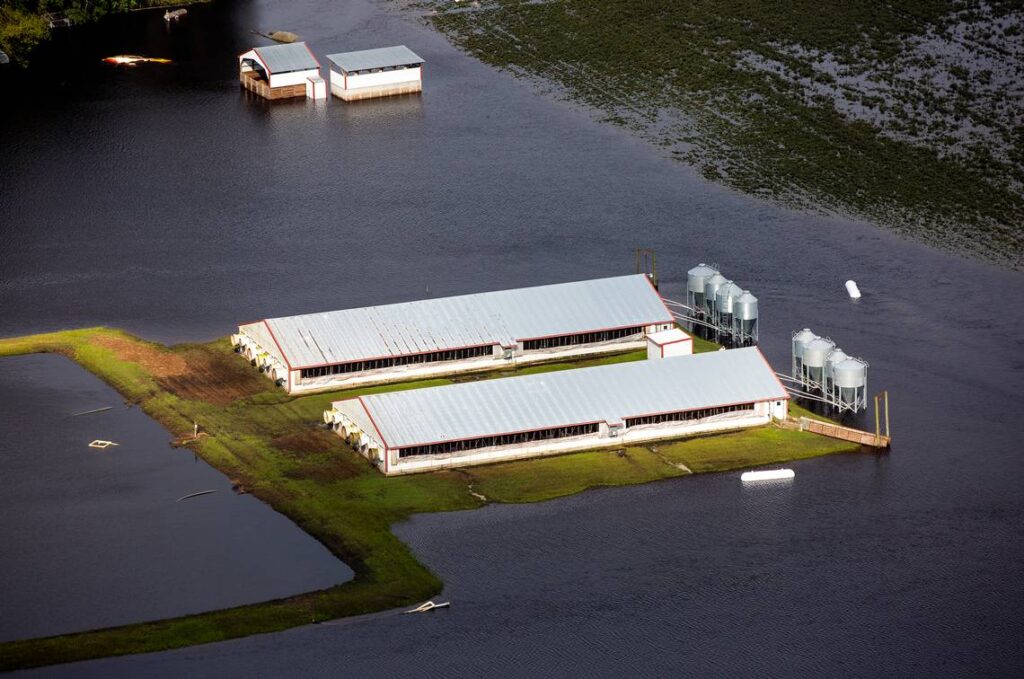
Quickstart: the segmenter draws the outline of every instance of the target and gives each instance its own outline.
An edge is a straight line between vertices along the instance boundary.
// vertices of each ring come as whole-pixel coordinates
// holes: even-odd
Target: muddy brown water
[[[799,462],[793,484],[745,489],[734,474],[693,477],[639,487],[602,490],[542,504],[417,517],[396,530],[445,582],[452,608],[423,616],[379,615],[161,654],[105,660],[40,671],[40,675],[263,676],[667,675],[730,676],[1013,676],[1024,671],[1019,645],[1024,607],[1019,393],[1024,388],[1020,312],[1024,286],[1020,274],[929,250],[858,221],[788,211],[709,185],[643,142],[468,58],[425,27],[368,2],[248,1],[198,6],[174,28],[140,12],[85,30],[38,63],[39,80],[0,113],[1,329],[4,335],[105,322],[169,342],[225,336],[236,324],[263,317],[630,272],[634,246],[656,247],[665,295],[681,297],[687,267],[712,260],[761,300],[763,351],[777,369],[786,368],[790,331],[808,326],[870,362],[870,391],[890,390],[895,443],[889,455],[851,455]],[[427,59],[423,97],[346,104],[299,101],[271,106],[240,93],[233,58],[254,42],[253,29],[290,29],[308,40],[315,54],[404,43]],[[120,52],[174,57],[168,67],[104,68],[97,59]],[[842,287],[847,277],[857,280],[865,297],[851,303]]]

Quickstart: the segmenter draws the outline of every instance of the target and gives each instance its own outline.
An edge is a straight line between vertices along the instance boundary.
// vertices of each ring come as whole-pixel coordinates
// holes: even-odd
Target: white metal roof
[[[378,68],[387,68],[401,66],[410,66],[423,64],[424,60],[404,45],[327,55],[327,59],[347,73]]]
[[[243,332],[259,332],[253,326],[266,324],[284,356],[278,357],[292,369],[474,346],[501,344],[508,347],[517,340],[671,322],[672,318],[646,276],[634,275],[425,300],[272,319],[239,328]],[[276,346],[260,345],[274,354]]]
[[[272,74],[314,69],[319,69],[319,64],[304,41],[295,43],[275,45],[255,48],[253,50]]]
[[[786,392],[757,347],[751,347],[693,355],[635,362],[397,392],[370,395],[333,403],[334,407],[348,414],[365,408],[389,449],[595,422],[617,422],[633,417],[751,402],[788,399]]]
[[[649,334],[648,340],[659,346],[662,346],[682,341],[687,341],[691,340],[690,336],[678,328],[671,328],[671,329]]]

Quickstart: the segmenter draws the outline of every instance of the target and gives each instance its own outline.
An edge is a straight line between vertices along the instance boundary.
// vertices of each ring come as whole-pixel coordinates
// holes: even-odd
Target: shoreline
[[[597,487],[631,485],[701,473],[732,470],[861,449],[855,445],[773,426],[608,451],[594,451],[398,477],[385,477],[317,422],[323,405],[339,397],[452,383],[446,378],[289,398],[234,353],[226,339],[167,347],[109,328],[89,328],[0,340],[0,357],[43,352],[63,354],[97,376],[163,426],[180,446],[190,448],[234,483],[295,523],[353,569],[354,579],[336,587],[277,600],[176,618],[45,638],[0,643],[0,671],[120,655],[158,651],[230,639],[414,604],[439,594],[443,584],[391,531],[391,525],[417,514],[478,508],[490,502],[513,503],[547,501]],[[594,359],[530,367],[531,373],[644,358],[643,351]],[[186,442],[195,420],[209,436]],[[522,372],[506,371],[482,376],[489,379]]]

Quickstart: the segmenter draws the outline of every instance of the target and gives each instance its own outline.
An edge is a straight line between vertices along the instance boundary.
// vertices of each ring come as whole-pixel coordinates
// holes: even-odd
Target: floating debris
[[[741,481],[746,482],[791,479],[795,477],[795,472],[791,469],[776,469],[772,470],[764,470],[744,472],[741,476]]]
[[[101,59],[105,63],[115,65],[134,66],[140,63],[152,63],[167,64],[172,63],[170,59],[149,57],[134,55],[117,55]]]
[[[117,443],[105,440],[95,440],[88,444],[90,448],[105,449],[112,446],[117,446]]]
[[[406,611],[406,613],[421,613],[430,611],[439,608],[446,608],[450,606],[450,602],[435,603],[431,600],[424,603],[413,609]]]
[[[861,293],[856,282],[852,280],[846,280],[845,286],[849,295],[851,299],[861,299]]]
[[[192,498],[217,492],[216,490],[205,490],[186,495],[179,498],[175,501],[178,502]]]
[[[107,411],[112,409],[112,406],[108,406],[80,412],[72,414],[71,417],[83,416],[84,415],[94,414]]]
[[[276,42],[288,44],[293,43],[299,40],[299,36],[293,32],[285,31],[275,31],[268,33],[254,30],[252,33],[265,37]]]
[[[165,11],[163,19],[167,22],[175,21],[179,19],[183,16],[187,14],[187,10],[183,8],[178,9]]]

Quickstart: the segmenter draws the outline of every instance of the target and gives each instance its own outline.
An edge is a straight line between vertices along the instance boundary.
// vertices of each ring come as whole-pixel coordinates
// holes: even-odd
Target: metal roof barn
[[[512,346],[516,341],[672,322],[672,317],[645,275],[634,275],[425,300],[272,319],[241,327],[239,331],[251,335],[263,333],[261,326],[272,336],[272,343],[259,342],[267,352],[282,354],[278,358],[292,370],[357,361],[487,345]]]
[[[652,361],[644,361],[374,395],[332,404],[336,408],[360,404],[383,439],[382,443],[390,449],[599,422],[614,424],[631,418],[735,404],[789,399],[788,395],[758,348],[753,347]]]
[[[296,43],[276,45],[264,47],[258,47],[253,50],[259,57],[270,73],[276,74],[314,69],[318,69],[320,65],[307,46],[305,42],[296,42]]]
[[[351,73],[375,69],[393,68],[400,66],[417,66],[425,63],[423,59],[403,45],[396,46],[334,54],[325,57],[345,73]]]

